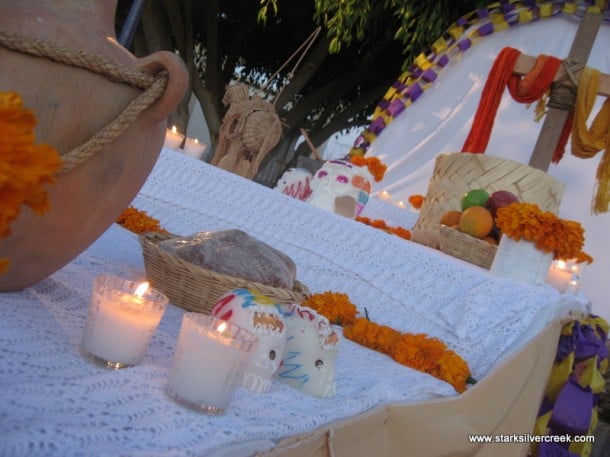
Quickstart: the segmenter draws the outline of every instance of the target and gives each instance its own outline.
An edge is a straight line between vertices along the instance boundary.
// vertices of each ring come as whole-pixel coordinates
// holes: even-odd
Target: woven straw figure
[[[212,164],[250,179],[254,177],[262,161],[267,154],[280,140],[282,131],[281,122],[273,106],[258,96],[249,96],[248,85],[238,83],[228,87],[223,98],[223,103],[229,106],[220,129],[219,143],[213,158]]]

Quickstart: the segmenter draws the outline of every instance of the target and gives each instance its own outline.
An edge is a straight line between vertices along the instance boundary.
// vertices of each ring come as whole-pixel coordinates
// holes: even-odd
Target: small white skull
[[[255,334],[259,342],[257,348],[245,370],[242,382],[242,386],[252,391],[264,392],[270,389],[272,376],[278,368],[282,360],[286,342],[287,334],[285,324],[277,304],[271,299],[246,288],[240,288],[229,291],[219,298],[214,306],[211,314],[222,319],[235,324]]]
[[[331,160],[324,163],[314,176],[311,182],[311,194],[307,201],[312,204],[326,210],[337,213],[350,218],[354,218],[360,214],[368,201],[372,188],[373,178],[367,167],[361,167],[344,160]]]
[[[275,375],[276,378],[306,394],[320,398],[332,397],[336,391],[335,375],[336,369],[336,357],[338,350],[339,338],[327,318],[306,307],[294,304],[282,306],[288,335],[282,363]]]
[[[296,198],[303,201],[307,200],[311,194],[312,191],[310,186],[312,175],[308,170],[301,168],[290,168],[282,175],[274,189],[279,191],[286,195]]]

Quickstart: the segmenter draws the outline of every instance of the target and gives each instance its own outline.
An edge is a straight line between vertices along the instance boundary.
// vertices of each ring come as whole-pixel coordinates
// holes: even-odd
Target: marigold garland
[[[370,226],[383,230],[387,232],[398,236],[405,239],[410,240],[411,238],[411,231],[407,229],[400,226],[388,226],[384,220],[380,219],[372,219],[367,217],[361,216],[356,216],[355,220]]]
[[[466,384],[475,382],[471,377],[467,363],[456,353],[448,348],[440,339],[421,334],[402,333],[390,327],[372,322],[366,317],[358,317],[357,308],[349,299],[347,294],[328,291],[308,296],[303,305],[311,308],[328,318],[330,322],[343,326],[343,333],[345,337],[359,344],[387,355],[404,365],[432,375],[451,384],[460,394],[466,390]]]
[[[422,206],[425,199],[426,198],[422,195],[418,194],[414,194],[409,196],[408,200],[412,207],[416,209],[421,209]]]
[[[383,178],[387,169],[386,165],[382,163],[380,159],[376,157],[350,156],[349,158],[352,163],[357,166],[367,166],[367,167],[373,176],[376,182],[380,182]]]
[[[357,311],[356,307],[351,303],[347,294],[328,291],[322,293],[310,295],[305,300],[302,305],[312,309],[328,318],[331,323],[342,326],[346,325],[353,324],[356,319]]]
[[[168,234],[169,232],[160,226],[160,224],[158,220],[148,215],[145,211],[139,210],[132,206],[130,206],[124,210],[122,214],[117,218],[116,223],[137,234],[140,234],[144,232],[156,232]]]
[[[24,107],[21,97],[13,92],[0,92],[0,237],[7,237],[10,233],[10,224],[19,216],[22,205],[28,206],[35,214],[42,215],[50,209],[50,203],[44,185],[55,183],[55,174],[62,168],[62,161],[56,150],[47,144],[35,144],[35,135],[36,117],[32,111]],[[9,259],[3,256],[0,260],[0,274],[6,271],[9,265]]]
[[[584,241],[584,230],[579,222],[561,219],[551,212],[543,211],[535,204],[517,202],[498,209],[495,222],[502,234],[518,241],[522,239],[529,241],[535,244],[537,248],[545,252],[552,253],[554,258],[563,260],[576,259],[579,263],[583,262],[592,263],[593,258],[583,251]]]

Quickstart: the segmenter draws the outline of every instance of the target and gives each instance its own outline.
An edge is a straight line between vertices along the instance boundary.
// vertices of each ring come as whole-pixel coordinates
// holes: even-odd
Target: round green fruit
[[[487,201],[490,196],[488,192],[483,189],[473,189],[466,192],[463,196],[461,200],[461,210],[463,211],[470,207],[475,206],[485,206]]]

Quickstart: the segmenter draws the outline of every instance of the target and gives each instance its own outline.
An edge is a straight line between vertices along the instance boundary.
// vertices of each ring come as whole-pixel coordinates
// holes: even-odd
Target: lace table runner
[[[182,407],[166,396],[165,387],[183,310],[169,305],[141,366],[115,371],[104,370],[83,359],[78,348],[86,316],[94,277],[102,272],[143,280],[145,272],[137,236],[114,224],[85,252],[49,278],[18,293],[0,294],[0,456],[58,455],[135,456],[248,456],[272,447],[280,438],[300,433],[390,403],[406,403],[457,395],[451,386],[432,377],[400,365],[385,356],[342,339],[337,362],[337,394],[332,399],[315,399],[274,380],[271,391],[260,395],[239,388],[224,416],[207,416]],[[239,228],[285,252],[294,259],[298,270],[297,278],[315,292],[330,290],[347,293],[363,314],[365,307],[371,319],[406,332],[424,332],[440,338],[469,361],[474,377],[482,379],[500,357],[518,347],[555,318],[583,305],[580,300],[563,298],[551,286],[533,287],[494,277],[483,270],[430,249],[320,209],[191,158],[165,150],[132,205],[159,219],[163,227],[176,234]]]

